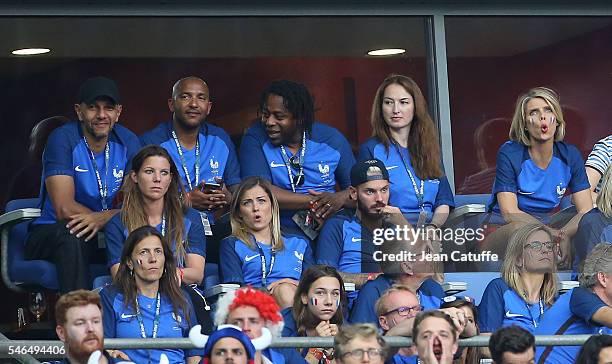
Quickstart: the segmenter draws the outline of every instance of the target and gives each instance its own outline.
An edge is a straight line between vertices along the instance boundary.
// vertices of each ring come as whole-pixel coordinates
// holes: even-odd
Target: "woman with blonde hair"
[[[573,270],[577,272],[581,263],[592,250],[594,246],[601,242],[612,242],[612,164],[606,170],[601,181],[601,188],[596,200],[596,207],[583,216],[579,224],[577,232],[573,239],[575,250],[575,257],[573,266]]]
[[[554,303],[557,295],[557,282],[555,258],[558,249],[550,229],[539,223],[531,223],[523,226],[514,233],[508,243],[506,255],[502,268],[501,277],[491,281],[486,288],[479,306],[478,315],[479,327],[482,333],[492,333],[499,328],[515,324],[524,328],[533,333],[545,311]]]
[[[559,260],[565,266],[569,265],[571,253],[570,239],[575,233],[581,216],[592,208],[590,188],[581,154],[576,147],[563,141],[566,131],[566,124],[557,93],[551,89],[544,87],[537,87],[529,90],[518,98],[509,133],[510,140],[502,145],[497,154],[496,176],[489,208],[492,215],[489,225],[506,225],[498,229],[488,236],[483,243],[482,250],[491,250],[502,255],[505,250],[505,244],[512,233],[523,224],[540,222],[548,224],[550,212],[556,208],[569,188],[578,213],[563,226],[552,230],[553,238],[560,243]]]
[[[200,284],[203,278],[205,261],[205,240],[204,229],[198,212],[186,206],[182,200],[180,177],[175,165],[167,151],[160,146],[150,145],[141,149],[132,159],[132,169],[126,179],[122,188],[123,202],[121,213],[114,216],[106,226],[107,259],[111,274],[115,279],[119,267],[122,248],[127,236],[139,227],[147,225],[155,227],[170,244],[176,260],[176,275],[180,282]]]
[[[407,76],[391,74],[387,77],[378,88],[372,105],[371,120],[373,136],[360,146],[359,159],[380,159],[388,169],[391,185],[389,205],[399,207],[410,223],[415,224],[419,221],[438,228],[443,225],[454,202],[452,191],[440,165],[441,157],[437,130],[427,108],[427,103],[417,83]]]
[[[232,235],[222,241],[220,250],[221,274],[223,283],[235,283],[257,287],[264,287],[274,296],[281,308],[290,307],[293,303],[293,299],[301,273],[313,263],[312,251],[308,242],[302,236],[282,234],[278,202],[272,191],[270,183],[265,179],[258,177],[250,177],[242,181],[234,194],[230,209],[230,218],[232,229]]]

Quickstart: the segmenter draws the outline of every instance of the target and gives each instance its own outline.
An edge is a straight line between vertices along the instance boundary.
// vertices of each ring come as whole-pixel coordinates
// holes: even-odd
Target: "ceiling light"
[[[405,53],[406,49],[396,48],[387,48],[383,49],[380,49],[368,51],[367,55],[374,56],[382,56],[395,55]]]
[[[11,53],[14,55],[26,56],[43,54],[46,53],[50,52],[50,49],[46,48],[25,48],[21,49],[13,50]]]

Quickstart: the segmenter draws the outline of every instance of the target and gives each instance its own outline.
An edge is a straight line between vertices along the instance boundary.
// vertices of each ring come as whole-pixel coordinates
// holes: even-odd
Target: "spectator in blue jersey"
[[[556,91],[543,87],[535,87],[518,98],[509,134],[510,141],[502,145],[498,152],[497,158],[496,175],[489,210],[493,212],[493,217],[489,224],[506,224],[492,233],[485,239],[482,249],[492,251],[502,257],[509,237],[520,225],[541,221],[548,224],[548,214],[559,205],[561,198],[570,190],[578,213],[563,226],[552,231],[555,239],[560,241],[559,261],[564,266],[568,266],[571,261],[570,239],[575,233],[581,216],[592,208],[591,194],[583,160],[577,148],[562,141],[566,132],[566,124]]]
[[[336,354],[335,364],[356,364],[360,363],[381,364],[384,362],[388,352],[388,348],[385,341],[378,332],[376,326],[369,324],[359,324],[355,325],[345,325],[334,338],[334,347]]]
[[[319,235],[315,256],[317,264],[325,264],[333,266],[339,271],[345,282],[354,283],[357,290],[361,288],[367,281],[376,278],[381,266],[374,260],[373,255],[376,247],[373,243],[373,231],[391,225],[408,225],[399,208],[389,205],[389,175],[383,163],[377,159],[358,161],[351,169],[351,186],[349,190],[351,199],[357,201],[357,208],[354,214],[336,214],[325,223]],[[358,291],[349,292],[349,304],[356,298]]]
[[[612,334],[612,243],[601,243],[596,245],[585,261],[579,278],[580,287],[572,289],[559,297],[555,303],[544,315],[535,331],[535,335],[545,335]],[[536,350],[536,358],[538,363],[550,363],[557,364],[574,362],[579,352],[580,346],[538,346]]]
[[[190,329],[196,322],[195,313],[188,295],[179,285],[177,277],[175,260],[167,242],[163,242],[164,237],[153,226],[145,225],[131,232],[124,245],[119,268],[112,285],[104,287],[100,292],[104,315],[104,334],[106,338],[176,338],[187,337]],[[158,363],[163,352],[171,363],[196,363],[200,361],[201,351],[197,350],[167,349],[127,350],[123,351],[135,363]]]
[[[106,229],[107,261],[112,276],[116,277],[120,264],[124,242],[131,232],[142,226],[148,225],[157,229],[163,236],[167,237],[175,256],[177,269],[176,274],[180,281],[189,284],[200,284],[203,278],[204,272],[206,243],[202,224],[198,212],[185,206],[181,199],[181,185],[177,169],[167,151],[160,146],[148,145],[140,150],[132,160],[132,168],[122,190],[124,198],[121,213],[114,216],[109,222]]]
[[[488,345],[494,364],[535,364],[535,339],[532,333],[516,325],[511,325],[499,329],[492,335]]]
[[[63,295],[58,300],[55,307],[55,318],[57,322],[56,331],[59,338],[64,344],[66,352],[66,358],[61,361],[54,361],[53,364],[86,364],[91,354],[99,350],[103,352],[98,364],[114,363],[116,356],[129,361],[129,357],[117,350],[104,351],[104,338],[100,298],[98,294],[87,290],[76,290]]]
[[[32,222],[25,246],[25,259],[42,259],[52,262],[56,266],[60,292],[65,293],[79,288],[90,289],[89,264],[104,256],[103,252],[98,250],[97,234],[118,211],[113,205],[113,200],[123,181],[124,172],[130,169],[128,164],[140,145],[135,135],[123,126],[116,125],[122,110],[118,88],[114,81],[103,77],[87,79],[81,86],[74,109],[79,120],[69,122],[54,130],[49,136],[43,157],[43,185],[41,189],[41,216]]]
[[[154,129],[142,135],[140,139],[143,145],[154,144],[164,147],[170,154],[179,171],[179,175],[192,207],[202,212],[201,217],[207,236],[212,236],[213,244],[209,244],[209,257],[215,262],[218,256],[217,243],[229,234],[229,224],[220,220],[215,222],[215,216],[219,217],[225,211],[231,200],[231,192],[240,181],[240,170],[234,144],[224,130],[205,121],[211,110],[212,104],[209,87],[205,81],[195,76],[188,76],[177,81],[172,88],[172,96],[168,101],[168,106],[172,116],[172,120],[161,123]]]
[[[285,325],[282,332],[282,337],[326,337],[335,336],[343,323],[347,301],[344,285],[341,277],[334,267],[322,265],[314,265],[304,271],[296,292],[293,307],[282,310]],[[317,364],[322,358],[328,364],[334,357],[333,348],[311,348],[300,351],[309,364]]]
[[[594,203],[596,202],[597,194],[604,184],[602,180],[601,180],[606,171],[612,163],[612,135],[610,135],[598,141],[594,146],[585,163],[586,170],[592,193]]]
[[[215,325],[219,326],[225,324],[234,325],[240,327],[245,334],[252,340],[262,337],[262,329],[267,328],[271,333],[273,337],[280,337],[284,324],[279,307],[270,295],[262,291],[248,287],[244,287],[237,290],[229,292],[217,300],[215,315]],[[256,352],[256,362],[261,363],[267,363],[282,364],[286,363],[293,364],[306,363],[300,355],[295,349],[269,348]]]
[[[380,159],[388,169],[391,185],[389,204],[397,207],[407,216],[411,224],[426,224],[430,228],[438,228],[444,224],[450,210],[454,205],[454,198],[448,181],[441,167],[441,157],[438,136],[433,120],[429,114],[426,101],[418,85],[409,77],[401,75],[389,75],[378,88],[372,105],[371,118],[373,137],[367,140],[360,148],[359,159]]]
[[[224,239],[221,245],[221,268],[222,282],[244,284],[267,289],[275,298],[279,304],[283,308],[292,306],[295,293],[302,271],[309,267],[313,262],[312,253],[308,241],[298,235],[281,234],[278,202],[272,191],[270,183],[259,177],[249,177],[242,182],[235,193],[231,206],[231,214],[232,236]]]
[[[270,181],[273,186],[272,192],[277,196],[281,211],[282,225],[285,227],[298,228],[292,219],[297,210],[308,210],[314,213],[313,218],[324,220],[346,205],[350,205],[348,190],[350,183],[349,172],[355,161],[348,140],[337,130],[324,124],[314,121],[314,104],[312,96],[304,85],[293,81],[282,80],[272,82],[262,92],[259,105],[262,121],[251,127],[243,137],[240,150],[241,173],[243,178],[251,176],[260,176]]]
[[[591,210],[583,216],[579,223],[577,232],[573,239],[573,244],[575,248],[575,255],[574,259],[573,270],[577,273],[580,265],[596,244],[603,242],[612,242],[612,165],[607,168],[602,178],[601,189],[597,196],[596,207]]]
[[[416,292],[422,309],[438,309],[445,294],[440,284],[431,279],[434,274],[434,263],[424,258],[423,253],[427,254],[431,253],[428,242],[424,240],[387,240],[380,245],[380,251],[376,253],[380,262],[383,273],[373,280],[366,283],[362,288],[352,307],[349,322],[354,323],[372,323],[379,324],[379,320],[375,310],[375,303],[382,294],[394,284],[403,285]],[[385,257],[394,257],[389,260]]]
[[[455,353],[458,349],[458,339],[459,335],[458,330],[453,321],[449,315],[439,310],[428,310],[418,314],[415,319],[412,336],[414,344],[416,347],[420,363],[425,364],[451,364]]]
[[[608,364],[612,363],[612,335],[593,335],[584,343],[575,362],[577,364]]]
[[[507,247],[506,258],[501,269],[501,278],[496,278],[489,283],[483,294],[479,307],[479,326],[482,333],[491,333],[502,327],[514,324],[533,332],[537,328],[543,314],[554,302],[557,295],[557,281],[555,260],[557,248],[557,244],[553,240],[550,230],[540,223],[525,224],[512,235]]]

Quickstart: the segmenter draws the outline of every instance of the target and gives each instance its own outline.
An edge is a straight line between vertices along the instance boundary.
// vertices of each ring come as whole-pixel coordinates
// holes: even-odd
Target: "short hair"
[[[596,245],[591,252],[586,258],[583,265],[582,271],[579,276],[579,281],[581,286],[587,288],[591,288],[596,285],[598,281],[597,276],[599,272],[610,274],[612,273],[612,243],[608,242],[603,242]]]
[[[373,324],[367,323],[362,324],[346,325],[341,327],[338,333],[334,338],[334,348],[336,357],[341,357],[347,352],[346,347],[349,343],[351,341],[357,337],[367,339],[375,337],[383,352],[383,362],[388,352],[388,347],[385,341],[380,334],[377,328]]]
[[[599,355],[602,349],[609,347],[612,347],[612,335],[593,335],[584,343],[576,359],[575,363],[586,364],[599,364]]]
[[[610,164],[603,175],[601,179],[601,188],[598,194],[596,202],[597,207],[608,219],[612,218],[612,164]]]
[[[208,88],[207,82],[202,79],[202,78],[195,76],[187,76],[180,79],[175,82],[172,88],[172,99],[176,100],[179,95],[179,86],[184,82],[188,80],[193,80],[200,81]],[[210,98],[210,89],[209,91],[209,100]]]
[[[394,284],[381,295],[375,304],[375,310],[377,316],[381,316],[388,312],[388,307],[384,304],[384,300],[388,297],[393,293],[398,292],[408,292],[412,294],[416,297],[417,301],[419,301],[419,297],[409,287],[404,285]]]
[[[265,107],[269,95],[276,95],[283,98],[283,105],[292,115],[298,124],[303,126],[306,131],[310,132],[314,121],[314,99],[304,84],[298,82],[287,80],[277,80],[270,83],[261,93],[258,111],[260,115]]]
[[[512,121],[509,133],[509,139],[520,143],[526,146],[530,146],[529,134],[526,129],[527,122],[525,116],[527,104],[531,99],[538,98],[543,99],[552,110],[558,123],[554,137],[554,141],[562,141],[565,135],[565,122],[558,95],[554,90],[546,87],[535,87],[520,95],[516,102],[514,115]]]
[[[66,322],[66,316],[67,312],[70,308],[84,306],[91,304],[97,306],[102,311],[100,300],[100,296],[96,293],[91,291],[81,289],[79,290],[72,291],[61,296],[57,302],[55,308],[55,317],[58,325],[63,326]]]
[[[516,325],[513,325],[501,328],[494,332],[489,341],[489,347],[493,361],[496,363],[501,364],[504,352],[518,353],[522,353],[531,348],[535,348],[535,338],[530,332]]]
[[[450,316],[444,312],[439,310],[427,310],[419,313],[416,317],[413,325],[412,334],[412,338],[415,343],[418,337],[420,324],[426,319],[431,317],[435,318],[439,318],[444,320],[450,325],[453,338],[456,341],[459,335],[458,330]]]

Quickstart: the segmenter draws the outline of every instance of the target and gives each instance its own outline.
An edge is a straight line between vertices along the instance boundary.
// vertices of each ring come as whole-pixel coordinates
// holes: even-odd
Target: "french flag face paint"
[[[310,301],[312,306],[317,306],[318,304],[318,299],[314,297],[311,297]]]

